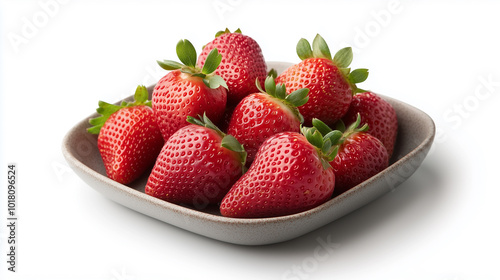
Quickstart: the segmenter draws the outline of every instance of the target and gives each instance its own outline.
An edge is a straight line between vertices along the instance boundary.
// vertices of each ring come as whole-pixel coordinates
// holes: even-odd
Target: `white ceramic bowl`
[[[177,205],[163,201],[145,194],[144,189],[147,180],[148,174],[128,186],[116,182],[106,177],[104,167],[97,146],[97,137],[86,132],[89,118],[96,117],[95,113],[84,119],[69,131],[63,140],[62,151],[70,167],[90,186],[108,198],[129,208],[167,223],[204,236],[231,243],[246,245],[262,245],[286,241],[298,237],[325,225],[349,213],[374,200],[395,188],[413,174],[428,153],[434,138],[435,128],[433,120],[425,113],[407,104],[388,97],[381,96],[394,106],[397,113],[399,125],[398,138],[390,166],[380,173],[342,194],[313,209],[293,215],[271,218],[244,219],[223,217],[218,212],[218,208],[208,208],[201,210]],[[275,68],[279,73],[292,64],[280,62],[268,62],[268,68]],[[147,89],[152,93],[153,85]]]

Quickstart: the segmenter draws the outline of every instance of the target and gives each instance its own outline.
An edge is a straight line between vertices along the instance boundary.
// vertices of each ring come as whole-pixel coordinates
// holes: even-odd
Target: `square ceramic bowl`
[[[71,129],[64,138],[62,147],[63,153],[70,167],[90,186],[106,197],[129,208],[164,222],[207,237],[231,243],[245,245],[261,245],[282,242],[298,237],[323,226],[363,206],[395,188],[413,174],[420,165],[427,154],[433,142],[435,131],[433,120],[425,113],[407,104],[388,97],[381,96],[394,107],[397,113],[399,125],[398,137],[392,160],[388,168],[348,191],[311,210],[292,215],[270,218],[245,219],[224,217],[219,214],[217,208],[196,209],[177,205],[154,198],[144,193],[148,173],[130,185],[120,184],[106,177],[104,167],[97,146],[97,137],[86,132],[89,118],[96,117],[95,113],[84,119]],[[269,62],[267,67],[276,69],[279,73],[292,64],[288,63]],[[148,88],[151,95],[154,86]]]

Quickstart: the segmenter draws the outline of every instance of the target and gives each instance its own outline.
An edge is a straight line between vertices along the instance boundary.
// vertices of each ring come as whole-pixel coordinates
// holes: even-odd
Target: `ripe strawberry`
[[[335,173],[336,179],[336,184],[334,196],[339,195],[378,173],[388,167],[389,161],[387,150],[379,139],[367,133],[368,125],[366,124],[359,128],[361,118],[359,114],[356,121],[352,124],[341,134],[337,136],[338,140],[332,140],[333,145],[339,149],[334,159],[330,163]],[[313,123],[315,127],[319,128],[322,134],[328,134],[333,132],[325,124],[314,118]]]
[[[88,122],[94,127],[89,128],[88,132],[94,134],[98,134],[97,145],[103,161],[107,176],[116,181],[123,184],[127,184],[135,180],[147,170],[152,167],[162,147],[164,142],[154,116],[150,101],[147,101],[148,95],[147,89],[143,86],[138,86],[134,97],[136,102],[130,103],[124,102],[120,105],[115,105],[100,101],[97,111],[101,116],[92,119]]]
[[[286,85],[288,94],[300,88],[310,88],[308,103],[300,108],[300,112],[304,117],[306,125],[310,125],[313,118],[318,118],[330,125],[342,117],[347,111],[351,102],[353,93],[357,90],[356,84],[365,81],[368,75],[368,69],[357,69],[351,72],[349,66],[353,58],[352,49],[349,47],[339,50],[332,59],[328,46],[323,38],[318,34],[314,39],[312,48],[306,39],[299,40],[297,47],[297,54],[302,61],[290,67],[286,70],[276,79],[276,83],[282,83]]]
[[[233,137],[222,132],[205,116],[199,120],[189,117],[188,122],[193,123],[180,129],[169,138],[162,149],[148,180],[145,190],[146,194],[174,203],[192,205],[199,209],[211,204],[219,203],[233,184],[242,174],[245,170],[245,162],[246,154],[242,145]]]
[[[220,31],[216,34],[216,38],[204,46],[203,50],[198,59],[198,66],[201,67],[205,64],[209,53],[212,49],[217,48],[219,52],[222,56],[222,60],[219,66],[215,71],[215,74],[222,76],[228,86],[228,103],[237,104],[242,98],[251,93],[258,92],[254,82],[258,79],[262,86],[267,74],[266,70],[267,68],[261,49],[257,42],[249,36],[243,35],[239,29],[232,33],[227,29],[224,31]]]
[[[398,126],[397,115],[392,105],[373,92],[362,92],[354,95],[349,109],[345,116],[341,118],[345,124],[349,125],[355,122],[358,112],[361,116],[361,122],[368,124],[369,128],[366,132],[378,138],[383,143],[387,150],[390,158],[393,153],[394,147],[396,141]]]
[[[196,66],[196,51],[191,43],[187,40],[181,40],[177,45],[176,50],[179,58],[183,64],[168,60],[162,62],[158,61],[159,66],[167,70],[173,70],[159,80],[154,89],[152,100],[152,107],[163,136],[166,141],[176,130],[187,125],[186,119],[189,115],[193,116],[202,115],[206,112],[209,118],[216,122],[220,120],[225,110],[227,99],[227,85],[221,77],[213,74],[214,71],[218,66],[221,60],[221,55],[214,48],[208,55],[205,65],[201,69]]]
[[[335,151],[331,151],[331,141],[325,138],[314,128],[302,128],[303,134],[295,132],[284,132],[273,135],[262,144],[253,163],[248,170],[232,187],[222,201],[220,207],[221,215],[229,217],[247,218],[254,217],[272,217],[292,214],[311,209],[327,201],[331,196],[335,186],[335,176],[333,170],[328,162],[333,159]]]
[[[260,92],[251,94],[245,97],[237,106],[233,112],[228,127],[227,133],[234,136],[245,148],[248,154],[247,161],[247,165],[251,164],[260,145],[268,138],[276,133],[288,131],[300,132],[300,125],[303,119],[297,107],[304,105],[308,99],[308,89],[298,89],[287,96],[284,84],[277,87],[272,76],[269,76],[265,82],[265,91],[258,86]]]

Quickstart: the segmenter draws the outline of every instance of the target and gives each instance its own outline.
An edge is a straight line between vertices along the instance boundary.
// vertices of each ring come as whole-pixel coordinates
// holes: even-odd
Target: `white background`
[[[435,279],[440,280],[499,279],[500,193],[498,180],[500,80],[499,3],[492,1],[321,1],[251,1],[229,0],[181,1],[0,1],[1,183],[1,279],[401,279]],[[421,167],[411,178],[393,192],[347,216],[298,239],[270,246],[248,247],[226,244],[190,233],[132,211],[105,198],[80,180],[67,166],[60,149],[63,136],[72,126],[95,110],[98,100],[113,102],[132,94],[138,84],[152,84],[166,73],[156,65],[156,59],[176,59],[175,45],[179,39],[188,38],[198,49],[212,39],[217,30],[238,28],[259,42],[267,60],[298,62],[294,45],[302,37],[312,40],[317,32],[325,38],[333,52],[344,46],[351,46],[356,50],[352,68],[370,68],[370,76],[362,87],[402,100],[428,113],[436,122],[437,134],[433,148]],[[8,272],[6,266],[6,172],[8,162],[18,165],[18,260],[16,273]],[[334,249],[328,251],[321,248],[319,239],[334,242]]]

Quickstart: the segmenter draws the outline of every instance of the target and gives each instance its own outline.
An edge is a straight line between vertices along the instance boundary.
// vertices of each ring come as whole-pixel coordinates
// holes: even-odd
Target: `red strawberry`
[[[251,167],[233,186],[221,202],[220,211],[223,216],[243,218],[256,217],[269,217],[293,214],[313,208],[325,202],[331,197],[335,184],[335,176],[331,167],[328,162],[335,156],[331,152],[330,140],[324,140],[319,132],[314,128],[302,128],[304,135],[296,132],[284,132],[273,135],[262,144]]]
[[[189,115],[193,116],[202,115],[206,112],[209,118],[216,122],[221,119],[225,109],[227,100],[227,87],[223,79],[219,76],[212,74],[221,61],[221,56],[217,53],[217,49],[213,49],[207,57],[207,62],[201,69],[196,66],[196,52],[192,44],[187,40],[181,40],[176,47],[178,57],[184,65],[177,62],[166,60],[162,62],[158,61],[159,66],[167,70],[173,70],[163,77],[156,85],[153,92],[152,102],[152,106],[164,139],[166,140],[176,131],[180,128],[187,125],[186,119]]]
[[[194,123],[178,130],[167,140],[157,160],[148,180],[145,190],[146,194],[174,203],[192,205],[199,209],[211,204],[219,203],[233,184],[244,172],[246,154],[241,144],[233,137],[223,133],[204,115],[203,119],[197,120],[188,116],[188,122]]]
[[[387,150],[390,158],[393,153],[394,147],[396,141],[398,126],[397,115],[392,105],[373,92],[362,92],[354,95],[349,109],[345,116],[342,119],[345,124],[349,125],[355,122],[358,112],[361,116],[361,122],[368,124],[369,128],[366,132],[369,133],[379,139],[383,143]]]
[[[115,105],[100,101],[97,111],[102,116],[89,120],[90,124],[94,126],[87,130],[93,134],[98,134],[97,145],[103,161],[107,176],[116,181],[123,184],[127,184],[135,180],[147,170],[152,167],[162,147],[164,142],[154,116],[150,101],[147,101],[148,95],[147,89],[143,86],[138,86],[135,95],[135,102],[131,103],[124,102],[120,105]]]
[[[274,80],[270,75],[265,82],[265,91],[259,88],[261,92],[248,95],[239,103],[233,112],[228,128],[227,133],[234,136],[245,148],[248,154],[247,161],[247,166],[252,162],[259,147],[265,140],[276,133],[288,131],[300,132],[300,125],[303,119],[298,110],[297,107],[305,104],[308,99],[308,89],[300,89],[287,95],[284,84],[277,87]]]
[[[251,93],[258,92],[255,82],[258,78],[262,86],[267,74],[266,70],[267,68],[261,49],[257,42],[249,36],[243,35],[239,29],[232,33],[227,29],[225,31],[221,31],[216,34],[216,38],[204,46],[203,50],[198,59],[198,66],[202,67],[206,62],[208,55],[212,49],[216,48],[222,56],[222,60],[219,66],[215,71],[215,74],[222,76],[228,86],[228,103],[237,104],[242,98]]]
[[[347,111],[351,102],[353,93],[356,91],[356,84],[365,81],[368,75],[368,69],[358,69],[351,72],[349,66],[353,57],[352,50],[350,47],[342,49],[336,53],[333,59],[332,58],[328,46],[322,37],[318,34],[314,39],[312,49],[307,39],[301,39],[297,45],[297,54],[303,61],[290,67],[286,70],[276,79],[276,83],[282,83],[286,85],[288,94],[300,88],[310,88],[308,103],[300,108],[300,112],[304,116],[305,124],[310,125],[313,118],[318,118],[330,125],[342,117]]]
[[[339,148],[335,157],[330,163],[335,173],[336,179],[336,185],[334,195],[340,194],[348,190],[385,169],[389,163],[389,157],[386,149],[380,140],[366,132],[369,125],[365,124],[361,127],[359,127],[361,119],[358,113],[357,121],[352,124],[341,134],[338,130],[333,132],[323,123],[315,118],[313,121],[314,126],[320,129],[323,134],[337,133],[336,140],[332,140],[333,146]]]

